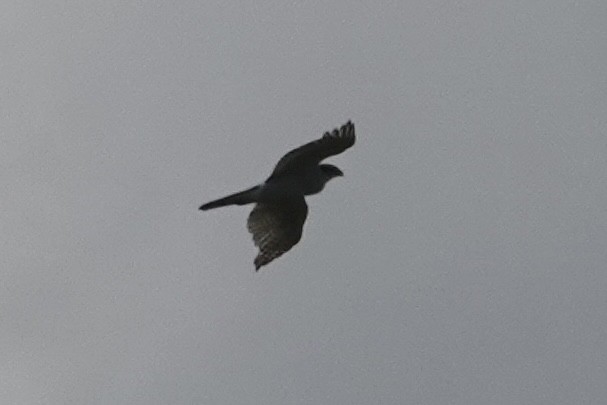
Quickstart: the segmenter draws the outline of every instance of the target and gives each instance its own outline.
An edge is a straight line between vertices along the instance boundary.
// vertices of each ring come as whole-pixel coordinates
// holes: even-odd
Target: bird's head
[[[329,164],[321,164],[320,167],[321,172],[325,178],[325,182],[335,177],[340,177],[344,176],[343,172],[337,167],[333,165]]]

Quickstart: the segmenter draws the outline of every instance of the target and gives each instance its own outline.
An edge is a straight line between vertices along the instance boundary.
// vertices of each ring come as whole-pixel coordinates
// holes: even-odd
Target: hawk
[[[326,133],[319,139],[308,143],[285,154],[278,162],[270,176],[265,182],[243,191],[206,203],[199,208],[204,211],[230,205],[256,204],[248,217],[247,228],[252,235],[255,246],[259,247],[259,252],[254,261],[255,269],[257,271],[292,248],[301,238],[304,224],[309,210],[304,197],[319,193],[330,179],[343,175],[342,171],[334,165],[319,163],[328,157],[339,154],[355,144],[355,130],[353,122],[349,121],[340,128]]]

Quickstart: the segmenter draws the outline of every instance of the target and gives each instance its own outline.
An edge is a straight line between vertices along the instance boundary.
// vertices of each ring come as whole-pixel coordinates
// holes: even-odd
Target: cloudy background
[[[603,1],[413,1],[403,2],[312,2],[7,1],[0,4],[0,184],[2,191],[0,218],[0,403],[21,404],[607,404],[607,4]],[[300,245],[255,275],[252,261],[256,252],[245,227],[249,206],[201,213],[199,204],[262,181],[285,152],[350,119],[356,123],[357,145],[331,161],[347,173],[309,201],[310,213]]]

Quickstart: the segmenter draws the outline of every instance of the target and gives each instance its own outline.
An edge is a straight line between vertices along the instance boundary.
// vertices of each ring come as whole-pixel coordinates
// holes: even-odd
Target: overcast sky
[[[607,394],[607,1],[524,1],[414,0],[405,2],[295,1],[103,1],[4,1],[0,6],[0,185],[3,189],[0,216],[0,403],[15,404],[606,404]],[[244,224],[251,207],[232,207],[206,212],[196,210],[201,203],[264,181],[282,154],[352,119],[356,124],[357,144],[331,161],[346,173],[308,201],[310,209],[302,240],[293,250],[255,274],[253,263],[256,251]]]

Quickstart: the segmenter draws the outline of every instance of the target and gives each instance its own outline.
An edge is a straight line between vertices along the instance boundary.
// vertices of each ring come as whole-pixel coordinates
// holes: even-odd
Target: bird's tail
[[[259,186],[256,186],[249,189],[236,193],[230,195],[207,203],[203,205],[198,209],[203,210],[207,210],[220,207],[231,205],[242,205],[251,203],[255,202],[255,193],[259,188]]]

